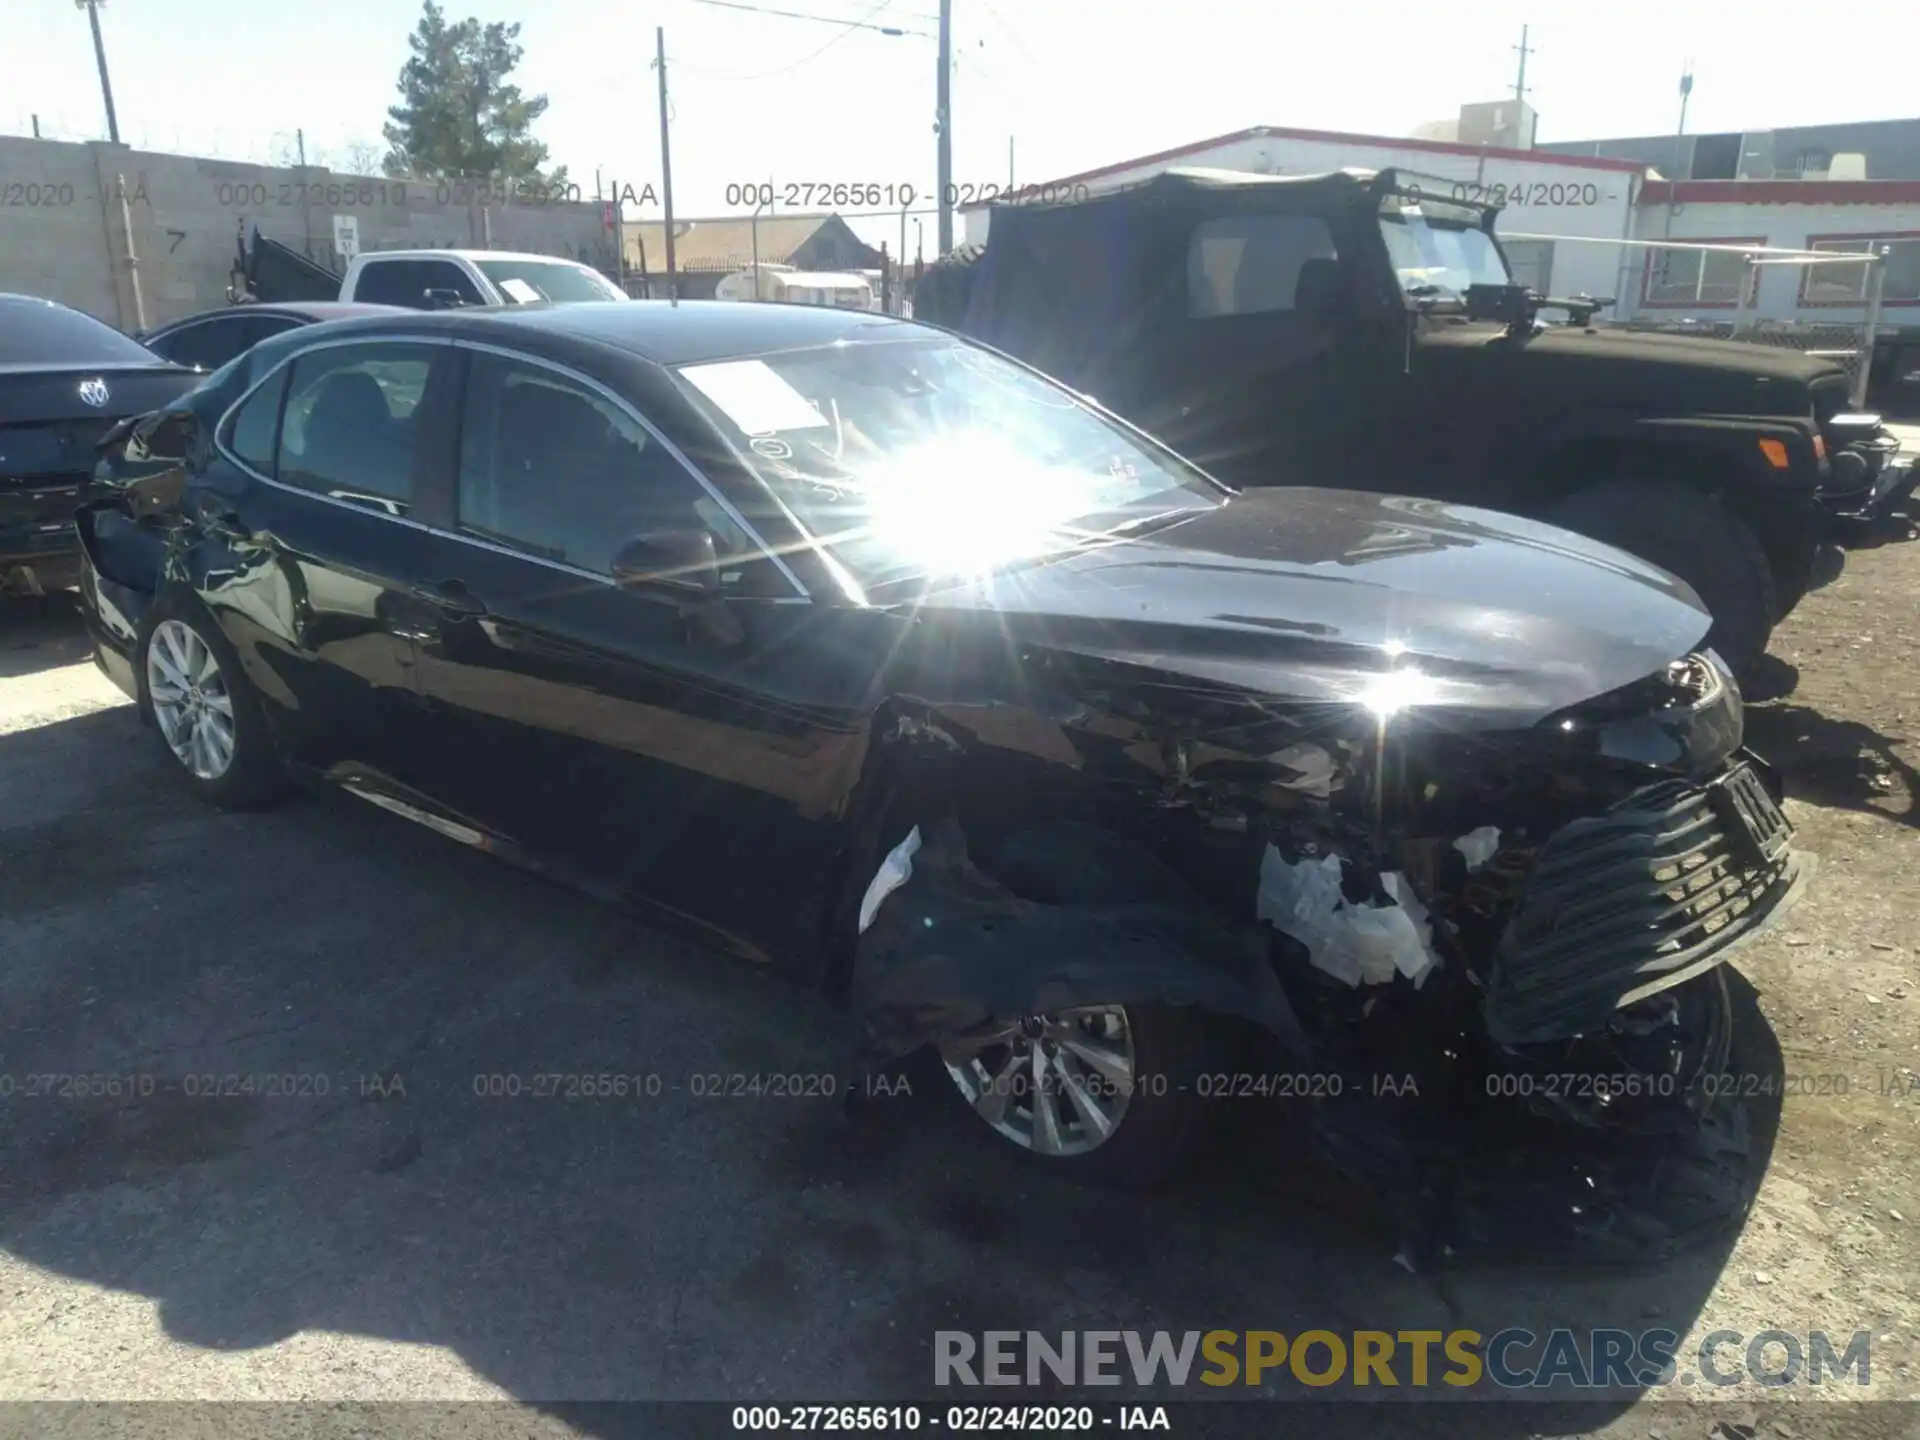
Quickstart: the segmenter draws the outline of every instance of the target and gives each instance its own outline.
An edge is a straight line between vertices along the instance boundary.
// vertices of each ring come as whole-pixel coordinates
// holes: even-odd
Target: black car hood
[[[921,624],[941,625],[986,612],[1009,642],[1150,668],[1169,675],[1313,704],[1358,702],[1392,668],[1420,671],[1420,714],[1450,728],[1513,728],[1638,680],[1700,645],[1711,620],[1685,583],[1614,548],[1543,524],[1432,500],[1317,489],[1253,491],[1145,537],[1103,544],[927,593],[914,601]]]
[[[1481,372],[1477,383],[1521,387],[1514,393],[1538,400],[1541,389],[1563,392],[1567,408],[1616,404],[1646,405],[1659,414],[1679,412],[1806,417],[1811,413],[1811,385],[1820,377],[1845,374],[1830,362],[1791,351],[1709,338],[1552,326],[1524,338],[1509,338],[1500,325],[1439,316],[1421,329],[1419,361]]]

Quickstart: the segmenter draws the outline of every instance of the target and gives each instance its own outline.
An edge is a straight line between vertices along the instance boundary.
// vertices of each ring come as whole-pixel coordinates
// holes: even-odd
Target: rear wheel
[[[1707,641],[1738,674],[1745,675],[1764,656],[1778,609],[1775,581],[1767,554],[1755,530],[1714,497],[1676,486],[1629,480],[1607,482],[1573,493],[1545,517],[1553,523],[1616,546],[1665,569],[1690,584],[1714,621]]]
[[[197,796],[222,809],[252,808],[276,799],[290,784],[235,651],[205,609],[184,597],[164,594],[155,604],[135,657],[141,705],[178,773]]]
[[[1126,1189],[1147,1188],[1166,1178],[1188,1157],[1202,1132],[1197,1080],[1209,1050],[1205,1015],[1184,1006],[1107,1004],[1003,1019],[938,1044],[938,1056],[960,1100],[998,1137],[1033,1162],[1075,1178]]]

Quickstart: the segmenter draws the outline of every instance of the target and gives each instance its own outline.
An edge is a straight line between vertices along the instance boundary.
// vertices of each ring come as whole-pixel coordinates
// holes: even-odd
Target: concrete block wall
[[[225,305],[243,224],[338,271],[346,264],[334,247],[334,216],[357,217],[360,250],[415,248],[490,248],[564,255],[614,272],[618,262],[614,236],[604,228],[602,206],[592,200],[504,201],[479,185],[351,176],[320,167],[286,168],[141,151],[104,142],[75,143],[0,136],[0,290],[42,296],[79,308],[129,332]],[[128,234],[137,266],[128,265]]]

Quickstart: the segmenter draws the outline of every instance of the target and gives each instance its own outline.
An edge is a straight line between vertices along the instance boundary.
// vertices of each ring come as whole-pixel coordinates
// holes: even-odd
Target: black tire
[[[1738,675],[1745,675],[1764,656],[1778,609],[1775,581],[1768,556],[1755,531],[1715,498],[1677,486],[1630,480],[1606,482],[1567,496],[1544,517],[1565,528],[1618,547],[1673,573],[1692,587],[1714,620],[1707,641]]]
[[[170,590],[157,597],[142,625],[134,659],[142,719],[152,732],[169,769],[201,800],[222,810],[258,809],[284,796],[292,783],[235,649],[203,606],[186,592]],[[233,754],[224,772],[210,778],[195,773],[175,751],[156,712],[148,676],[149,651],[161,626],[172,621],[189,629],[212,654],[232,708]]]
[[[930,1081],[943,1089],[977,1140],[1006,1156],[1074,1181],[1119,1190],[1145,1190],[1162,1184],[1194,1153],[1206,1131],[1206,1102],[1199,1096],[1199,1078],[1217,1049],[1216,1030],[1205,1013],[1191,1007],[1158,1004],[1124,1005],[1135,1053],[1135,1088],[1111,1137],[1090,1150],[1071,1155],[1046,1155],[1003,1135],[976,1116],[939,1055],[930,1048],[923,1054]]]
[[[913,299],[914,320],[959,330],[966,316],[978,263],[984,254],[984,245],[964,244],[936,259],[922,275],[916,287]]]

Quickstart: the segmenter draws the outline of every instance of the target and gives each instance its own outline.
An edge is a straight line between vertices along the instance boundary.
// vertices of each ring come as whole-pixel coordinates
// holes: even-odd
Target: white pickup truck
[[[344,302],[373,303],[427,310],[474,306],[621,301],[629,299],[615,284],[586,264],[554,256],[486,250],[435,250],[368,251],[351,259],[337,299]]]

